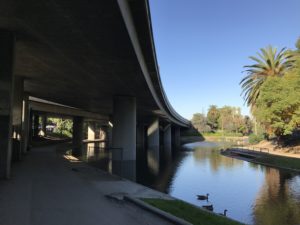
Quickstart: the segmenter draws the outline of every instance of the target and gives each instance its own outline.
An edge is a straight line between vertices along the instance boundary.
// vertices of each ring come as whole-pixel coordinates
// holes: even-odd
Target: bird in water
[[[219,215],[225,216],[226,218],[227,212],[229,210],[225,209],[223,213],[219,213]]]
[[[197,195],[197,199],[200,200],[208,200],[209,194],[208,193],[205,195]]]
[[[213,205],[203,205],[202,207],[207,210],[212,211],[213,211]]]

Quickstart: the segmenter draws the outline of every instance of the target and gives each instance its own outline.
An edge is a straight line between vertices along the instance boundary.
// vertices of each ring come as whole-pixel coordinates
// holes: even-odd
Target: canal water
[[[162,160],[162,157],[148,161],[138,160],[135,178],[137,182],[153,188],[167,193],[175,197],[199,206],[212,204],[214,208],[214,212],[221,213],[227,208],[227,216],[247,224],[262,225],[300,225],[300,175],[295,173],[259,165],[240,160],[227,157],[220,154],[220,149],[224,147],[223,144],[208,142],[200,142],[184,145],[182,151],[166,161]],[[209,197],[208,201],[201,201],[197,199],[196,195],[204,195],[209,193]]]

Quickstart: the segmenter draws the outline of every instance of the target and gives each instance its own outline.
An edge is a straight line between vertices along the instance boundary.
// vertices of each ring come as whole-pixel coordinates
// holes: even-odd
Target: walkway
[[[261,147],[260,145],[252,145],[250,146],[238,147],[239,149],[243,149],[256,152],[261,152],[268,153],[274,155],[289,157],[294,158],[300,158],[300,154],[299,153],[294,153],[294,151],[293,149],[289,147],[278,149],[275,150],[274,148]],[[297,152],[300,150],[298,148]]]
[[[62,153],[64,144],[55,146],[35,148],[28,154],[22,162],[14,164],[11,179],[7,181],[0,181],[0,225],[97,225],[144,225],[153,224],[157,225],[161,224],[168,225],[170,223],[149,212],[143,210],[129,202],[107,198],[106,195],[112,195],[121,196],[125,194],[141,197],[164,197],[168,198],[168,196],[132,182],[111,175],[73,159],[64,159]]]

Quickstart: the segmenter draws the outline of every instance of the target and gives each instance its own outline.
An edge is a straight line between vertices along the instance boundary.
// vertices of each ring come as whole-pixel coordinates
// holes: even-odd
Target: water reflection
[[[220,149],[227,146],[223,143],[203,142],[185,145],[182,151],[174,155],[172,151],[161,149],[137,149],[137,156],[136,167],[134,162],[113,163],[109,158],[109,154],[99,152],[95,155],[89,157],[89,161],[98,167],[118,174],[160,191],[165,192],[196,205],[201,206],[205,204],[213,204],[216,212],[223,212],[224,209],[228,209],[228,216],[232,218],[248,224],[263,225],[293,225],[300,224],[300,176],[294,173],[267,167],[227,157],[220,154]],[[201,194],[210,193],[209,203],[197,200],[196,195]]]
[[[233,169],[236,165],[238,167],[244,163],[240,160],[236,160],[232,158],[224,157],[220,154],[220,149],[224,149],[227,147],[226,143],[201,142],[196,142],[198,143],[188,144],[184,146],[182,146],[186,149],[192,149],[193,151],[193,158],[195,162],[201,164],[199,165],[205,164],[209,165],[211,171],[217,173],[220,169],[224,167],[229,169]]]
[[[158,175],[160,170],[160,151],[159,147],[153,147],[148,149],[147,150],[147,164],[150,172],[155,175]]]
[[[210,193],[210,203],[213,204],[216,212],[220,212],[226,208],[230,217],[248,224],[265,225],[289,225],[300,224],[300,178],[298,174],[267,167],[222,156],[219,153],[220,146],[206,142],[192,145],[193,152],[186,154],[180,166],[175,173],[169,193],[174,196],[185,200],[197,205],[201,206],[203,203],[195,199],[195,194],[201,194]]]
[[[288,172],[271,168],[265,168],[265,181],[260,190],[255,201],[253,209],[254,224],[278,225],[285,224],[299,224],[300,220],[300,207],[299,197],[294,195],[295,190],[292,189],[295,188],[295,184],[298,188],[295,193],[299,192],[299,183],[296,181],[299,180],[299,176],[295,177],[295,173],[294,175]]]

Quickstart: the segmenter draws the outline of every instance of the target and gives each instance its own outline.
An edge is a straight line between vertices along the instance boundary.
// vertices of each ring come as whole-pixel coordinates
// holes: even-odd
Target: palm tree
[[[248,69],[245,72],[248,74],[241,80],[240,84],[242,88],[242,94],[247,105],[251,107],[251,110],[255,105],[255,104],[260,92],[260,88],[268,76],[283,76],[286,72],[288,70],[293,66],[294,61],[292,52],[283,47],[278,53],[276,48],[271,47],[273,46],[269,46],[261,49],[261,53],[257,53],[258,57],[250,56],[249,58],[256,62],[254,63],[256,64],[243,66]]]

